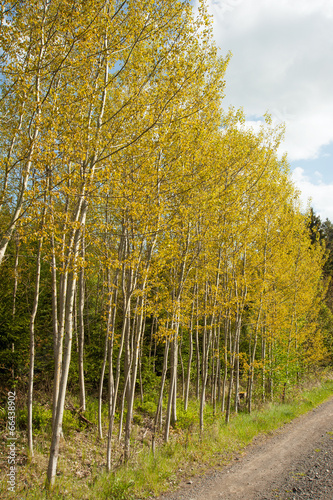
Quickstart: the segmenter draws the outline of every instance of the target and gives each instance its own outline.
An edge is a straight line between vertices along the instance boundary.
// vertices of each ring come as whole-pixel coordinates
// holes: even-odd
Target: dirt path
[[[175,492],[162,495],[159,500],[256,500],[291,499],[333,500],[333,397],[317,408],[287,424],[277,431],[270,437],[261,437],[246,449],[243,455],[221,470],[211,472],[205,476],[193,480],[192,484],[184,484]]]

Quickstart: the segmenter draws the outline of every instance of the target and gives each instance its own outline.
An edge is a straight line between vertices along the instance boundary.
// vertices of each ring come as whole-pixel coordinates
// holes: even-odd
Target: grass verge
[[[196,425],[184,425],[187,421],[184,416],[172,432],[170,442],[158,447],[154,457],[151,451],[149,440],[140,440],[140,445],[127,465],[118,465],[113,474],[106,474],[103,465],[105,443],[98,442],[95,431],[70,434],[60,459],[59,468],[60,474],[57,478],[56,485],[52,493],[48,493],[43,485],[47,460],[48,447],[41,439],[36,451],[35,458],[18,466],[16,494],[8,493],[5,476],[0,479],[0,495],[2,499],[13,498],[34,500],[50,498],[54,499],[111,500],[129,500],[151,498],[198,474],[202,474],[213,467],[222,467],[238,454],[259,434],[268,434],[284,424],[314,408],[333,395],[333,379],[327,379],[314,387],[290,394],[289,401],[283,404],[267,404],[249,414],[242,412],[232,418],[229,424],[225,424],[223,415],[213,416],[210,406],[206,407],[207,419],[210,423],[201,436]],[[73,473],[73,463],[77,463],[75,457],[77,461],[86,462],[86,471],[82,468],[80,473]],[[84,434],[83,439],[88,446],[85,452],[80,444],[80,434]],[[196,411],[194,402],[190,412]],[[79,450],[80,457],[76,456]]]

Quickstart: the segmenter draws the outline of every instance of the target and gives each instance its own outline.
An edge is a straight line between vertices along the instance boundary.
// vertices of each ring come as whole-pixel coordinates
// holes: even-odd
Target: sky
[[[286,127],[285,139],[280,152],[287,151],[293,180],[301,193],[301,198],[306,208],[309,197],[316,213],[324,220],[328,218],[333,222],[333,0],[208,0],[209,11],[214,21],[214,36],[223,56],[232,51],[232,57],[226,73],[226,83],[224,107],[232,105],[237,108],[242,107],[250,123],[262,120],[263,114],[267,111],[271,114],[274,123],[285,123]]]

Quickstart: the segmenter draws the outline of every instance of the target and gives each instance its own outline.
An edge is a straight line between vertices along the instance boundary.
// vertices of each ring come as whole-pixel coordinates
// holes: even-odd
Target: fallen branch
[[[94,423],[90,421],[85,417],[82,414],[82,408],[76,409],[72,403],[68,403],[68,407],[72,413],[73,414],[78,416],[79,420],[80,420],[86,424],[89,425],[93,426],[94,424]]]

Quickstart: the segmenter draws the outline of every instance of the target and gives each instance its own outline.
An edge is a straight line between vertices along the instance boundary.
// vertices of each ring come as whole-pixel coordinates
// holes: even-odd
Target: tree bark
[[[78,342],[79,384],[80,390],[80,407],[84,413],[86,409],[85,380],[84,379],[84,315],[85,293],[85,274],[84,270],[85,254],[85,235],[84,230],[82,234],[81,251],[81,255],[83,264],[81,267],[79,275],[79,283],[78,306],[78,325],[79,329]]]
[[[28,401],[28,447],[30,455],[34,457],[33,442],[33,428],[32,424],[33,402],[33,395],[34,373],[35,349],[35,320],[37,312],[39,299],[40,282],[41,268],[41,259],[42,247],[43,241],[41,236],[38,245],[37,257],[36,270],[35,291],[34,298],[33,307],[30,319],[30,355],[29,378]]]

